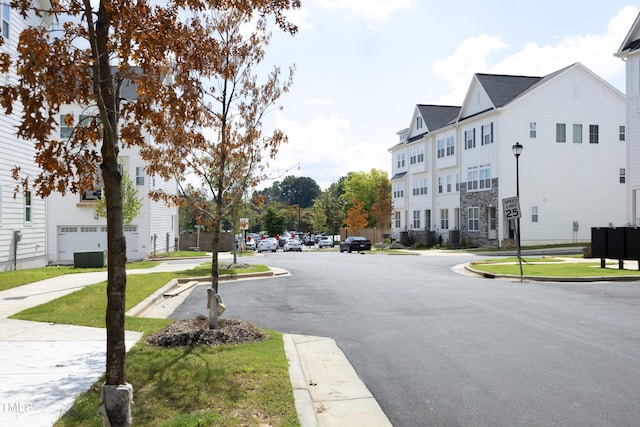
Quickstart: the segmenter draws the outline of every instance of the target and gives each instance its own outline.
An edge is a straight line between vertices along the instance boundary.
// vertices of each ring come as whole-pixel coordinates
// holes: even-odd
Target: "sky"
[[[475,73],[543,76],[577,62],[581,63],[620,91],[625,93],[625,70],[623,61],[613,56],[624,40],[639,12],[638,6],[627,1],[609,0],[539,0],[533,3],[508,0],[448,0],[302,0],[302,7],[288,16],[300,29],[294,37],[275,28],[264,64],[285,69],[295,66],[293,87],[277,104],[283,108],[270,113],[264,122],[264,130],[280,129],[288,135],[289,142],[281,147],[275,159],[269,161],[269,177],[260,187],[268,187],[288,175],[312,177],[323,190],[349,172],[370,171],[373,167],[391,173],[391,155],[387,150],[398,142],[397,132],[408,127],[416,104],[460,105]]]

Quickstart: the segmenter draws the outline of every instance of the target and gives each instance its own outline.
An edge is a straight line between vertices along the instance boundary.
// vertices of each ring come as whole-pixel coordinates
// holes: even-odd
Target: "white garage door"
[[[57,243],[58,251],[57,262],[65,261],[72,262],[74,257],[74,252],[87,251],[107,251],[107,234],[105,226],[59,226]],[[138,235],[137,226],[132,225],[130,226],[125,226],[125,236],[127,244],[127,260],[135,260],[139,259],[138,240]]]

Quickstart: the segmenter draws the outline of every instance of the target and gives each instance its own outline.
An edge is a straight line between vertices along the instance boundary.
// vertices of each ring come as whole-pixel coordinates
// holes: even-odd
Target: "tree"
[[[121,186],[122,184],[122,195],[123,199],[122,203],[123,215],[123,221],[125,225],[130,225],[139,214],[142,207],[142,200],[139,196],[139,192],[128,174],[122,176]],[[100,217],[106,217],[107,213],[107,208],[106,195],[98,199],[94,207],[96,215]]]
[[[263,226],[268,235],[273,236],[283,233],[285,230],[286,220],[286,216],[280,208],[277,203],[270,203],[267,208],[265,213],[263,214],[262,221]]]
[[[14,70],[19,79],[0,86],[0,103],[9,115],[17,102],[21,117],[16,135],[35,144],[35,162],[43,169],[37,177],[24,176],[18,167],[13,170],[14,179],[19,180],[25,192],[33,185],[38,195],[45,197],[54,191],[76,193],[93,189],[98,164],[103,178],[106,201],[108,251],[107,306],[105,320],[107,332],[106,378],[101,408],[105,422],[113,426],[126,426],[131,423],[130,406],[133,388],[125,382],[125,354],[124,327],[126,284],[126,248],[118,154],[120,146],[150,147],[146,154],[155,153],[146,135],[152,135],[155,142],[169,142],[171,154],[181,160],[194,153],[187,145],[202,140],[204,127],[217,126],[219,133],[238,142],[260,138],[255,128],[245,128],[243,134],[233,127],[232,122],[252,115],[253,108],[265,106],[263,101],[239,109],[234,117],[230,108],[221,116],[207,114],[201,95],[208,90],[205,79],[221,72],[231,78],[238,69],[233,50],[226,50],[212,35],[216,28],[200,15],[211,7],[220,12],[243,13],[250,19],[255,13],[261,26],[268,15],[273,15],[279,26],[292,33],[296,30],[284,17],[284,12],[300,5],[298,0],[192,0],[188,2],[173,0],[152,6],[148,1],[101,0],[95,2],[75,0],[51,1],[49,10],[39,9],[39,2],[16,0],[11,3],[23,16],[33,13],[50,16],[35,27],[28,27],[20,34],[15,55],[5,52],[0,54],[0,72]],[[61,105],[78,104],[92,109],[94,117],[87,126],[77,127],[70,138],[63,140],[52,135],[58,123]],[[166,162],[167,156],[154,158],[147,154],[148,171],[167,177],[184,176],[185,163]],[[280,88],[274,82],[259,90],[250,86],[232,95],[265,99],[279,93]],[[214,152],[211,157],[221,155],[225,171],[243,162],[228,162],[227,152]],[[121,90],[127,86],[135,88],[136,98],[122,102]],[[273,151],[284,138],[278,133],[268,147]],[[175,85],[166,85],[169,70],[175,81]],[[252,51],[253,58],[261,58],[261,52]],[[73,119],[68,116],[64,120],[68,127]],[[58,23],[56,28],[47,27],[49,22]],[[214,185],[223,186],[220,178]]]
[[[264,115],[268,113],[282,94],[287,91],[292,83],[293,68],[283,77],[280,68],[274,68],[261,83],[255,71],[262,61],[271,36],[267,29],[266,10],[256,14],[252,8],[233,7],[197,13],[196,18],[204,30],[203,39],[194,40],[187,45],[170,46],[170,50],[179,49],[190,61],[188,69],[180,62],[169,63],[169,73],[174,83],[165,90],[171,97],[183,99],[186,93],[191,102],[185,105],[184,100],[179,104],[186,108],[163,115],[161,123],[156,123],[156,144],[144,146],[142,157],[150,162],[149,171],[168,178],[179,171],[178,181],[181,185],[189,174],[194,175],[202,181],[213,200],[212,209],[200,209],[201,213],[210,219],[213,236],[209,327],[218,329],[217,306],[219,302],[219,265],[218,254],[220,226],[225,216],[230,215],[242,200],[248,189],[256,186],[263,176],[261,169],[265,158],[275,156],[279,146],[288,140],[279,129],[270,134],[263,134],[261,128]],[[177,202],[174,196],[155,190],[151,197]],[[278,0],[273,2],[278,8],[293,6],[296,2]],[[286,26],[287,30],[294,34],[296,27]]]
[[[362,202],[366,212],[371,212],[373,204],[376,200],[376,194],[381,182],[388,180],[386,172],[378,169],[371,169],[371,172],[350,172],[347,176],[344,182],[344,199],[349,201],[354,198]],[[369,221],[368,225],[371,227],[375,226],[375,218],[369,215]]]
[[[381,229],[381,233],[384,234],[384,230],[391,227],[391,217],[393,210],[393,202],[391,196],[391,182],[387,179],[383,179],[379,183],[375,196],[375,200],[372,206],[370,215],[375,221],[375,226]]]
[[[292,175],[285,177],[281,183],[277,183],[280,190],[280,201],[286,205],[299,205],[303,209],[307,208],[313,205],[313,201],[321,194],[321,190],[316,181],[308,177],[296,177]]]
[[[367,222],[368,214],[364,207],[364,203],[357,199],[353,198],[350,203],[350,207],[348,209],[347,216],[345,222],[348,229],[353,230],[358,230],[363,228],[367,226]]]

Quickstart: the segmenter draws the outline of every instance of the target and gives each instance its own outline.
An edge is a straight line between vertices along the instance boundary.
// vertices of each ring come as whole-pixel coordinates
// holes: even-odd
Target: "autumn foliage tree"
[[[210,174],[212,185],[219,189],[225,186],[224,174],[251,160],[251,152],[243,161],[231,162],[233,149],[247,141],[258,139],[257,129],[236,127],[235,123],[247,117],[258,117],[253,111],[264,106],[261,102],[234,109],[231,105],[220,114],[212,114],[203,100],[203,93],[214,92],[206,80],[223,72],[225,86],[232,82],[240,64],[235,63],[235,51],[227,51],[216,36],[216,27],[205,18],[204,11],[239,14],[260,20],[273,15],[278,25],[292,33],[296,29],[286,21],[284,12],[300,5],[298,0],[170,0],[160,3],[147,1],[109,0],[52,0],[40,3],[29,0],[13,0],[10,5],[24,16],[36,14],[43,18],[40,24],[25,28],[20,35],[15,53],[4,50],[0,54],[0,72],[14,72],[18,80],[8,79],[0,88],[0,103],[9,115],[16,108],[22,118],[16,135],[35,144],[35,161],[42,169],[38,176],[24,176],[17,167],[12,173],[24,189],[35,188],[38,195],[45,197],[53,191],[77,193],[92,189],[100,165],[107,205],[108,273],[106,320],[107,336],[106,381],[103,391],[102,413],[112,427],[129,425],[132,388],[125,382],[125,352],[124,329],[126,278],[126,245],[123,222],[121,176],[118,165],[119,148],[125,146],[153,147],[154,141],[171,147],[171,159],[151,157],[152,149],[148,149],[149,172],[167,176],[184,176],[187,170],[185,159],[192,155],[202,157],[218,175]],[[54,131],[59,126],[60,108],[67,104],[82,105],[95,111],[90,124],[76,128],[69,139],[56,138]],[[234,141],[231,147],[206,154],[190,147],[201,147],[207,128],[215,128],[225,141]],[[227,92],[232,100],[238,96],[267,98],[280,88],[273,82],[260,91],[248,86],[237,92]],[[134,86],[138,97],[123,102],[120,95],[123,85]],[[276,134],[272,148],[283,138]],[[67,116],[67,126],[75,124]],[[174,81],[166,84],[169,73]],[[168,162],[165,169],[157,162]]]
[[[247,189],[256,186],[263,176],[264,160],[274,157],[279,147],[288,138],[279,130],[264,135],[261,128],[263,118],[273,107],[280,96],[290,88],[294,68],[283,74],[279,68],[273,68],[263,80],[258,78],[255,70],[262,61],[271,36],[267,29],[267,18],[262,15],[255,16],[251,9],[230,8],[223,10],[218,9],[197,14],[201,24],[211,36],[183,49],[190,49],[194,64],[200,61],[211,61],[204,67],[183,69],[182,64],[176,62],[169,68],[170,77],[178,83],[197,77],[198,81],[209,82],[199,87],[188,112],[176,111],[176,115],[187,116],[175,121],[165,115],[167,134],[165,138],[157,138],[155,144],[145,147],[141,155],[151,163],[149,171],[168,178],[174,176],[177,169],[179,184],[185,183],[187,175],[198,178],[204,185],[213,202],[211,208],[198,205],[199,198],[185,199],[210,220],[213,237],[213,247],[211,275],[213,292],[219,301],[219,262],[218,257],[219,235],[224,217],[230,215],[246,193]],[[209,327],[218,329],[217,310],[210,310]],[[176,196],[155,191],[153,197],[171,200]],[[176,97],[184,95],[184,83],[173,88]]]
[[[365,209],[364,202],[361,201],[355,198],[351,198],[347,212],[347,216],[345,220],[345,224],[349,230],[359,230],[367,226],[369,213]]]

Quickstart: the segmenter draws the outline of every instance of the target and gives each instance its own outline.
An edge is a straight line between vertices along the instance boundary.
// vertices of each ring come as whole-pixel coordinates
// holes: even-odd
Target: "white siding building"
[[[399,188],[405,186],[404,197],[393,194],[395,213],[393,237],[400,238],[402,232],[416,235],[420,231],[430,231],[446,242],[453,235],[479,246],[495,247],[512,243],[514,238],[513,221],[504,221],[502,200],[516,195],[516,161],[511,148],[517,141],[525,147],[519,160],[522,245],[582,242],[590,241],[591,227],[626,224],[627,220],[624,212],[626,159],[624,95],[579,63],[543,77],[474,74],[462,107],[417,106],[411,127],[405,131],[407,138],[391,149],[393,161],[392,186]],[[398,155],[411,150],[412,144],[424,144],[428,154],[419,173],[408,165],[402,169],[396,161]],[[427,196],[411,192],[412,181],[422,178],[424,173],[431,181]],[[458,115],[448,121],[446,113],[458,108]],[[420,132],[418,124],[422,122],[429,125]]]
[[[171,194],[177,194],[177,182],[167,182],[160,178],[147,176],[145,172],[145,163],[139,155],[137,147],[121,148],[118,156],[122,172],[132,180],[143,202],[140,213],[130,225],[125,225],[125,234],[127,246],[127,260],[142,260],[152,254],[173,251],[175,247],[175,239],[178,235],[178,207],[167,207],[163,202],[154,202],[148,196],[149,191],[162,189]],[[49,263],[58,264],[74,263],[74,252],[89,251],[107,251],[106,218],[99,218],[95,213],[95,204],[101,193],[101,185],[97,183],[95,190],[79,194],[68,193],[64,196],[58,193],[51,194],[47,199],[47,254]],[[77,124],[79,117],[90,114],[87,109],[79,106],[68,106],[60,111],[62,117],[72,113]],[[59,129],[62,137],[72,130],[63,126]],[[60,123],[65,123],[61,117]]]
[[[12,169],[17,166],[22,174],[33,178],[37,175],[38,169],[34,161],[34,143],[16,138],[16,131],[21,113],[21,106],[17,103],[12,114],[8,115],[3,110],[0,116],[0,271],[38,267],[46,265],[46,241],[45,224],[46,212],[45,201],[37,196],[34,189],[28,189],[28,193],[19,192],[14,196],[14,190],[17,184],[11,174]],[[42,18],[31,17],[25,20],[20,16],[19,12],[10,8],[6,2],[0,5],[1,20],[0,35],[4,42],[0,48],[0,52],[15,54],[20,33],[29,24],[40,23]],[[17,83],[17,77],[13,71],[3,75],[6,83]],[[47,9],[48,1],[41,1],[42,7]]]
[[[640,14],[636,19],[616,55],[626,62],[626,76],[627,110],[626,117],[627,151],[626,175],[625,178],[627,186],[627,203],[626,207],[627,221],[630,225],[640,226]]]

